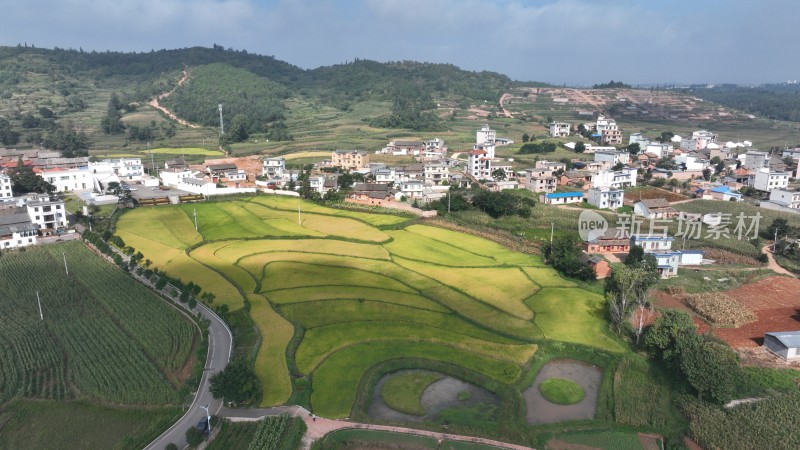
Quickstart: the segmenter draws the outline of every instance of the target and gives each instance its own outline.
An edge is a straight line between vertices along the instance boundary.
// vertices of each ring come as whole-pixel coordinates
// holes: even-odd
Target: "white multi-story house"
[[[662,279],[677,275],[678,265],[695,265],[703,263],[704,250],[676,250],[672,249],[673,238],[669,236],[660,234],[633,234],[630,238],[631,248],[635,245],[641,246],[645,254],[650,254],[654,256],[657,262],[657,269]]]
[[[494,145],[496,141],[496,131],[491,129],[487,123],[481,129],[477,131],[476,136],[476,144],[490,144]]]
[[[597,133],[601,135],[601,142],[606,145],[618,145],[622,144],[622,133],[614,119],[606,118],[603,116],[598,116],[595,127]]]
[[[709,165],[709,161],[707,160],[700,159],[697,154],[693,152],[683,153],[674,158],[675,163],[683,167],[687,171],[701,171]]]
[[[571,126],[569,123],[557,122],[551,122],[549,125],[549,132],[551,137],[568,137],[570,134],[570,130]]]
[[[625,151],[618,151],[596,151],[594,154],[594,161],[601,162],[606,161],[612,167],[618,164],[627,164],[629,157],[629,153]]]
[[[537,169],[545,169],[554,172],[560,170],[566,170],[566,164],[562,162],[558,161],[550,161],[542,160],[536,162],[535,167]]]
[[[530,169],[526,171],[527,173],[527,177],[525,181],[525,188],[534,193],[554,193],[558,186],[558,179],[550,169]]]
[[[650,144],[650,140],[644,137],[642,133],[632,133],[629,137],[629,145],[636,143],[640,145],[640,149],[643,150]]]
[[[424,147],[425,152],[442,152],[445,148],[445,144],[443,140],[438,138],[423,141]]]
[[[449,165],[442,163],[434,163],[432,164],[425,164],[424,169],[424,177],[425,181],[431,184],[436,185],[441,185],[443,181],[449,180]]]
[[[159,172],[159,177],[163,185],[167,186],[178,187],[182,180],[184,179],[197,177],[200,173],[187,168],[173,168],[169,169],[164,169]]]
[[[375,172],[375,182],[383,184],[390,184],[395,183],[396,179],[396,173],[395,169],[386,168],[384,169],[380,169]]]
[[[788,148],[783,150],[782,155],[783,159],[788,157],[794,159],[800,159],[800,147],[796,147],[798,148],[788,149]]]
[[[492,170],[491,158],[489,158],[486,151],[482,150],[473,150],[469,152],[467,171],[471,176],[479,180],[482,179],[490,179]]]
[[[793,209],[800,209],[800,191],[790,191],[782,189],[773,189],[770,193],[770,200],[771,202],[783,207]]]
[[[12,185],[11,178],[7,175],[3,173],[0,173],[0,198],[9,198],[13,197],[12,189]]]
[[[140,158],[121,158],[117,159],[107,159],[95,162],[89,162],[88,166],[91,171],[96,174],[106,173],[110,172],[117,176],[120,180],[129,181],[139,181],[144,174],[144,167]]]
[[[672,147],[669,143],[665,143],[653,142],[652,143],[648,142],[645,146],[640,144],[640,149],[645,153],[652,153],[656,155],[661,159],[671,153]]]
[[[65,202],[57,196],[44,194],[30,194],[20,199],[20,204],[25,206],[31,222],[37,226],[43,234],[48,234],[53,232],[64,231],[68,225],[65,206]]]
[[[37,244],[38,226],[32,223],[25,207],[22,207],[11,204],[0,206],[0,248],[4,249],[28,246]]]
[[[107,166],[91,168],[86,167],[74,169],[54,169],[42,171],[39,176],[55,187],[56,192],[104,190],[107,187],[108,183],[121,181],[117,175],[110,171],[100,169],[107,169]]]
[[[416,199],[424,197],[425,187],[424,182],[416,180],[409,180],[401,183],[400,188],[402,195],[409,199]]]
[[[703,130],[693,132],[692,137],[681,139],[680,144],[680,148],[687,151],[695,151],[705,149],[710,144],[717,144],[717,134],[704,130]]]
[[[633,168],[625,167],[619,171],[599,171],[591,182],[593,187],[618,189],[635,186],[637,181],[637,169]]]
[[[589,204],[600,208],[605,208],[614,210],[623,206],[624,196],[624,191],[620,189],[600,188],[594,187],[588,190],[587,201]]]
[[[755,171],[755,177],[753,187],[757,190],[767,192],[769,192],[775,189],[785,189],[788,187],[789,173],[776,171],[766,168],[762,168]]]
[[[262,160],[262,176],[272,178],[278,178],[282,177],[286,169],[284,157],[277,157],[275,158],[266,158]]]
[[[758,170],[767,166],[770,159],[768,153],[764,152],[754,151],[749,151],[744,154],[744,161],[742,165],[744,168],[752,170]]]

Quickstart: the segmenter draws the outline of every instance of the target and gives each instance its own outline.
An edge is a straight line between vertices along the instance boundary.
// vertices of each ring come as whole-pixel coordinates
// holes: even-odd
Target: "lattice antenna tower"
[[[224,130],[223,111],[223,105],[221,102],[218,106],[220,123],[220,136],[224,135]]]

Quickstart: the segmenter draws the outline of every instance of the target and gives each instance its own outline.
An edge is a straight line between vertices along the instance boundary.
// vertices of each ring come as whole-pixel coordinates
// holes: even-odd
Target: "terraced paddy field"
[[[283,404],[289,400],[305,402],[320,416],[338,418],[351,416],[365,374],[378,365],[397,360],[452,366],[497,386],[513,387],[520,382],[541,344],[554,339],[613,354],[625,351],[623,345],[608,333],[602,310],[602,298],[582,289],[544,265],[539,256],[517,253],[486,239],[421,224],[410,224],[408,217],[337,209],[284,197],[259,196],[221,202],[131,210],[118,219],[117,234],[159,268],[186,282],[193,281],[233,311],[247,306],[263,337],[254,365],[264,388],[263,405]],[[310,398],[298,397],[299,379],[311,388]],[[189,218],[196,207],[198,231]]]

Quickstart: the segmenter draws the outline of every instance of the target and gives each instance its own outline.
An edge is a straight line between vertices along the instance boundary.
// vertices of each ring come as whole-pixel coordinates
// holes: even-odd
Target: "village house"
[[[789,149],[787,148],[783,150],[782,154],[782,158],[791,158],[796,160],[800,159],[800,147],[796,147],[796,148]]]
[[[570,134],[570,130],[571,126],[569,123],[559,122],[551,122],[549,125],[549,132],[551,137],[568,137]]]
[[[589,204],[599,208],[615,210],[623,206],[624,196],[624,191],[620,189],[613,189],[606,187],[599,188],[594,186],[593,188],[589,189],[587,195],[587,201]]]
[[[348,195],[349,198],[365,202],[370,202],[370,204],[378,204],[375,202],[388,201],[393,200],[394,198],[388,184],[382,183],[355,183],[352,188],[352,190]]]
[[[425,185],[423,181],[415,180],[410,180],[401,182],[399,187],[402,195],[409,199],[419,199],[424,198],[425,194]]]
[[[598,255],[582,255],[581,260],[585,263],[589,265],[595,275],[595,279],[604,279],[610,276],[612,272],[612,270],[608,262],[602,256]]]
[[[484,124],[483,127],[476,132],[476,144],[480,145],[483,144],[490,144],[494,145],[496,141],[496,131],[491,129],[488,124]],[[494,157],[493,152],[490,157]]]
[[[638,245],[643,248],[645,254],[652,254],[656,259],[658,272],[661,278],[668,278],[677,275],[678,268],[680,260],[680,252],[676,250],[671,249],[673,238],[668,236],[652,235],[643,235],[635,234],[630,237],[630,243],[631,247]]]
[[[765,152],[753,151],[749,151],[744,154],[742,167],[753,170],[757,171],[763,168],[767,167],[770,159],[769,154]]]
[[[583,170],[572,170],[566,172],[560,177],[559,182],[560,185],[569,185],[581,187],[583,189],[588,189],[592,187],[594,179],[597,174],[595,172]]]
[[[768,168],[762,168],[755,171],[755,176],[753,186],[755,189],[763,192],[769,192],[775,189],[785,189],[788,187],[789,173],[781,171],[775,171]]]
[[[0,173],[0,198],[9,198],[13,197],[12,188],[12,182],[10,177],[4,173]]]
[[[42,171],[38,175],[46,181],[55,187],[55,192],[66,192],[70,191],[75,192],[96,190],[101,192],[110,182],[120,182],[120,178],[109,170],[99,171],[103,169],[108,169],[106,165],[101,168],[97,167],[91,169],[87,167],[75,169],[51,169]]]
[[[770,202],[774,203],[785,208],[796,209],[800,210],[800,191],[791,191],[783,189],[773,189],[770,193]]]
[[[721,185],[713,188],[709,190],[709,192],[711,199],[723,201],[742,201],[744,196],[740,193],[731,189],[730,187],[725,185]]]
[[[167,160],[165,161],[164,166],[165,169],[175,169],[175,168],[179,169],[188,167],[187,163],[186,163],[185,159],[181,158],[175,158],[177,159]]]
[[[594,161],[599,162],[607,162],[612,168],[618,164],[627,164],[629,157],[629,153],[625,151],[618,151],[596,151],[594,154]]]
[[[650,219],[667,219],[672,218],[678,215],[678,211],[664,198],[656,198],[654,199],[648,199],[640,200],[634,203],[634,214]]]
[[[640,146],[640,150],[645,153],[649,153],[657,156],[657,158],[662,158],[668,156],[672,151],[672,146],[668,143],[650,142],[644,146]]]
[[[648,138],[644,137],[642,133],[633,133],[629,135],[629,145],[634,144],[639,144],[641,151],[651,142]]]
[[[232,163],[223,163],[219,164],[209,164],[206,168],[208,175],[219,178],[224,177],[226,173],[237,170],[236,164]]]
[[[32,223],[29,215],[25,207],[20,207],[15,204],[10,204],[6,205],[0,205],[0,248],[4,249],[11,248],[22,247],[36,244],[38,235],[38,226]]]
[[[618,171],[599,171],[593,179],[592,187],[605,187],[615,189],[619,189],[627,187],[632,187],[637,185],[637,175],[638,171],[636,168],[624,167]]]
[[[583,200],[583,192],[556,192],[554,193],[548,193],[540,196],[540,202],[546,205],[559,205],[577,203],[581,203]]]
[[[622,133],[614,119],[606,118],[602,115],[597,118],[594,130],[598,135],[599,133],[601,143],[607,145],[622,145]]]
[[[449,167],[447,164],[439,163],[424,164],[424,180],[429,183],[435,185],[440,185],[449,179]]]
[[[545,169],[549,170],[553,172],[560,170],[566,170],[566,164],[562,162],[558,161],[552,161],[542,160],[536,162],[535,167],[537,169]]]
[[[187,178],[195,178],[199,176],[199,172],[186,168],[177,167],[177,168],[164,169],[158,172],[162,184],[166,186],[177,187],[181,180]]]
[[[499,192],[505,190],[509,190],[518,189],[520,184],[517,180],[502,180],[498,181],[490,181],[486,183],[486,187],[491,191],[495,192]]]
[[[356,170],[364,167],[368,167],[369,163],[369,155],[367,152],[354,150],[336,150],[332,152],[331,161],[331,166],[340,168],[346,170]]]
[[[143,166],[140,158],[121,158],[119,159],[107,159],[95,162],[88,162],[88,168],[95,173],[113,173],[122,180],[129,181],[139,181],[144,174]]]
[[[711,144],[716,144],[718,136],[714,133],[704,130],[702,130],[693,132],[691,137],[680,140],[680,147],[685,150],[699,150],[704,149]]]
[[[623,253],[627,254],[630,250],[630,239],[626,237],[624,230],[621,230],[610,228],[604,234],[584,243],[584,252],[592,254],[601,253]]]
[[[550,170],[542,169],[531,169],[526,172],[525,188],[534,193],[554,193],[558,186],[558,178]]]
[[[390,142],[386,149],[388,153],[397,156],[412,155],[416,156],[422,154],[425,148],[425,144],[421,141],[416,141],[396,140]]]
[[[286,169],[285,161],[285,157],[276,157],[274,158],[267,158],[263,159],[262,164],[262,171],[261,175],[264,177],[273,178],[278,178],[282,177]]]

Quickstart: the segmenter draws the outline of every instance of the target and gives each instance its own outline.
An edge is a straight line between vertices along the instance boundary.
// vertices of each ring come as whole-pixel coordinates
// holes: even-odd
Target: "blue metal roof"
[[[555,193],[551,193],[545,194],[546,198],[550,199],[557,198],[581,197],[584,195],[580,192],[557,192]]]
[[[731,190],[728,186],[722,185],[723,186],[718,186],[710,190],[711,192],[720,193],[727,193],[731,192]]]
[[[765,335],[774,337],[782,344],[788,348],[796,348],[800,347],[800,331],[791,331],[787,332],[771,332],[765,333]]]
[[[682,254],[699,254],[703,255],[704,254],[704,250],[680,250],[679,252]]]

